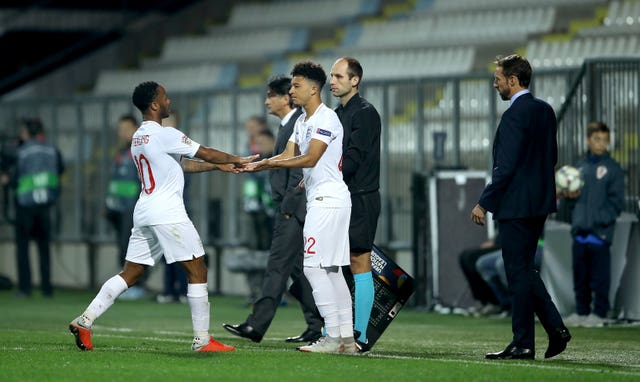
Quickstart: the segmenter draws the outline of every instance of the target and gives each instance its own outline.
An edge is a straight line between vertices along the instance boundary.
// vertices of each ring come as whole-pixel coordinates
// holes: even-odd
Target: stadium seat
[[[460,45],[466,46],[473,45],[490,45],[507,42],[525,42],[528,35],[549,32],[553,26],[555,11],[551,6],[544,8],[530,8],[514,10],[494,10],[478,12],[434,13],[423,13],[406,19],[365,23],[352,25],[347,31],[343,45],[363,49],[378,49],[402,47],[428,47]],[[346,38],[355,34],[358,28],[357,38]],[[503,31],[509,29],[509,34]]]
[[[327,24],[332,25],[337,21],[344,22],[363,16],[373,15],[379,10],[381,0],[359,0],[347,1],[337,0],[315,1],[291,1],[285,1],[264,3],[260,4],[239,4],[233,8],[227,25],[231,28],[248,28],[282,26],[306,26]]]
[[[281,29],[258,30],[241,33],[220,34],[192,37],[178,37],[169,39],[166,43],[158,60],[160,64],[176,64],[186,62],[226,62],[244,60],[259,59],[281,55],[289,52],[303,50],[307,48],[309,32],[305,29],[295,28]]]
[[[478,10],[501,10],[511,8],[516,9],[530,7],[533,3],[529,0],[485,0],[481,1],[473,0],[435,0],[431,9],[436,12],[449,11],[458,11],[463,10],[467,11]],[[539,7],[546,6],[593,6],[606,4],[607,0],[539,0],[535,2],[535,6]]]
[[[96,95],[130,95],[132,85],[145,81],[155,81],[161,83],[168,89],[175,93],[187,91],[210,90],[230,87],[235,82],[237,70],[236,66],[232,64],[220,65],[206,64],[191,66],[182,66],[145,70],[126,70],[104,71],[99,76],[94,91]]]
[[[636,1],[612,1],[607,10],[607,15],[603,20],[602,25],[597,27],[585,28],[577,32],[582,36],[600,36],[623,35],[640,35],[640,2]]]
[[[531,63],[534,68],[554,68],[577,67],[581,65],[586,58],[607,57],[636,57],[640,56],[640,46],[638,46],[638,37],[634,35],[627,36],[616,36],[602,37],[580,36],[574,39],[565,41],[532,41],[527,44],[527,54],[532,58]]]
[[[474,48],[445,48],[443,49],[414,49],[367,51],[348,50],[343,53],[359,58],[358,59],[366,69],[366,76],[368,80],[390,79],[403,79],[459,73],[468,73],[472,68],[475,52]],[[299,58],[293,59],[275,60],[272,65],[272,74],[288,73]],[[309,58],[321,64],[328,72],[335,61],[341,54],[337,51],[335,54],[310,57]]]
[[[608,8],[608,13],[602,23],[606,26],[616,26],[631,25],[640,23],[640,2],[636,1],[612,1]]]

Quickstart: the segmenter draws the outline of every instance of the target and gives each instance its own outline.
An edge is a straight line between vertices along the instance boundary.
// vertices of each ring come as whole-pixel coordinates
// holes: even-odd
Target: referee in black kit
[[[353,57],[342,57],[335,62],[330,72],[330,85],[332,94],[340,99],[341,104],[335,110],[344,128],[342,169],[343,178],[351,193],[352,209],[349,231],[350,249],[350,266],[355,285],[354,318],[354,329],[357,333],[356,343],[360,352],[366,352],[370,349],[367,343],[367,328],[374,300],[374,287],[371,269],[371,252],[376,232],[381,203],[379,193],[381,120],[378,112],[369,102],[358,94],[358,89],[363,73],[362,65]]]

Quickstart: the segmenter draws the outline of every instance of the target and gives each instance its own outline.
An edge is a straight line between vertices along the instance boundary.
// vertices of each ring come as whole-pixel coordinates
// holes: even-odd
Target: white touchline
[[[606,373],[614,375],[619,375],[640,376],[640,365],[633,365],[613,364],[609,366],[617,367],[638,368],[638,372],[624,370],[606,369],[599,369],[587,367],[570,367],[558,365],[550,365],[537,362],[533,363],[529,361],[520,363],[508,361],[501,362],[478,360],[447,359],[410,356],[375,354],[370,353],[362,358],[372,358],[425,361],[432,362],[465,364],[484,365],[502,367],[510,367],[540,369],[555,370],[571,372]],[[139,336],[112,334],[94,333],[95,337],[131,339],[175,343],[185,343],[184,339],[165,338],[161,337]],[[124,328],[100,326],[94,326],[95,329],[126,333],[135,331],[130,328]],[[285,348],[275,349],[249,345],[242,347],[255,350],[278,352],[283,351],[291,351],[293,348]],[[151,333],[162,335],[183,335],[187,337],[191,336],[192,332],[160,331],[154,331]],[[20,351],[35,350],[31,348],[13,347],[0,347],[1,350]],[[276,341],[280,342],[282,338],[263,338],[263,341]],[[129,350],[132,348],[123,348],[120,350]],[[119,350],[119,348],[109,348]]]

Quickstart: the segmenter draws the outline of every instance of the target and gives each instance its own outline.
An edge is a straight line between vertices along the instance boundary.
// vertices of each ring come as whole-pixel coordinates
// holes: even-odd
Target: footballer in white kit
[[[322,103],[316,110],[314,114],[308,118],[305,111],[297,120],[290,141],[298,145],[302,154],[307,154],[312,139],[317,139],[327,144],[326,150],[313,168],[303,168],[303,178],[307,199],[307,213],[304,226],[305,251],[304,256],[304,266],[314,267],[341,266],[350,264],[348,232],[351,208],[350,192],[343,180],[341,169],[343,128],[335,112]]]
[[[255,159],[257,157],[240,157],[203,146],[191,140],[185,135],[174,128],[161,126],[162,119],[170,116],[170,100],[164,87],[154,81],[140,83],[133,92],[132,101],[142,114],[143,122],[132,138],[131,152],[136,165],[141,183],[141,192],[134,211],[134,227],[131,233],[123,270],[105,282],[98,293],[83,313],[69,323],[69,330],[74,335],[77,347],[82,350],[93,350],[91,335],[93,322],[111,307],[118,296],[135,284],[145,271],[145,267],[154,265],[156,260],[163,254],[167,263],[179,262],[185,271],[188,279],[187,298],[191,313],[194,336],[191,349],[198,352],[221,352],[234,351],[234,347],[218,342],[209,334],[210,322],[210,308],[208,299],[207,270],[203,257],[204,251],[199,235],[187,215],[183,200],[184,180],[183,172],[199,172],[217,170],[238,173],[238,167]]]
[[[158,258],[164,254],[166,262],[170,264],[176,261],[184,261],[203,256],[204,252],[201,240],[186,212],[183,199],[184,181],[184,172],[180,162],[182,156],[193,158],[200,145],[173,127],[164,127],[153,121],[144,121],[133,136],[131,150],[141,181],[141,193],[135,208],[133,217],[134,225],[130,239],[126,259],[131,262],[153,266]]]
[[[294,104],[303,108],[304,112],[296,122],[294,130],[284,151],[276,156],[245,165],[247,172],[283,167],[303,167],[303,181],[307,198],[307,213],[304,225],[304,273],[313,289],[314,301],[325,323],[326,335],[314,343],[298,348],[301,352],[336,353],[354,354],[357,350],[353,334],[353,316],[351,294],[343,275],[341,266],[350,264],[349,241],[348,236],[351,208],[350,194],[341,174],[343,128],[335,112],[323,104],[320,96],[322,87],[326,82],[326,75],[321,66],[310,61],[303,61],[296,64],[291,72],[292,78],[290,94]]]

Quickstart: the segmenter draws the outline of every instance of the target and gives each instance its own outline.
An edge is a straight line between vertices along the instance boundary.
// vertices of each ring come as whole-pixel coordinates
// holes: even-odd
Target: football
[[[577,168],[569,165],[565,165],[556,171],[555,176],[555,180],[557,189],[564,191],[574,192],[579,190],[582,187],[583,183],[580,172]]]

